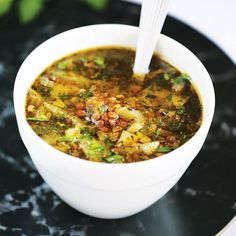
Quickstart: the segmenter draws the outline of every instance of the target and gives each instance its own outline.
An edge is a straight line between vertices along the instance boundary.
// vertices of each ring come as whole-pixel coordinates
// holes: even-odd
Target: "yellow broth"
[[[150,71],[142,81],[132,73],[135,51],[129,48],[119,47],[100,47],[77,52],[66,56],[47,67],[35,80],[27,92],[25,109],[27,121],[36,134],[53,147],[75,157],[92,161],[112,163],[126,163],[146,160],[154,158],[176,149],[192,137],[200,127],[202,118],[202,109],[199,97],[189,75],[182,73],[157,55],[153,55],[150,67]]]

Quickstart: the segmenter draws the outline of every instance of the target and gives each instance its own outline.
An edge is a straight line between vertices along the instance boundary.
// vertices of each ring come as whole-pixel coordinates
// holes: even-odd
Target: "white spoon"
[[[222,230],[215,236],[232,236],[236,235],[236,215]]]
[[[164,21],[166,17],[169,3],[169,0],[143,0],[141,12],[140,22],[139,29],[139,33],[137,45],[135,58],[134,69],[133,68],[134,73],[142,75],[148,73],[148,70],[151,59],[162,28]]]

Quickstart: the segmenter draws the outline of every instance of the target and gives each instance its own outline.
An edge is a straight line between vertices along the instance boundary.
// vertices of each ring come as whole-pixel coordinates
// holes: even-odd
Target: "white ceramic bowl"
[[[158,158],[142,162],[126,164],[116,164],[96,163],[72,157],[53,148],[36,135],[26,121],[24,109],[25,103],[26,92],[29,87],[38,74],[44,70],[48,65],[66,54],[79,50],[96,46],[111,45],[118,45],[135,47],[137,39],[138,28],[126,25],[94,25],[74,29],[60,34],[48,40],[39,46],[29,55],[20,68],[16,78],[14,90],[14,104],[19,130],[24,143],[36,167],[43,178],[60,198],[74,208],[82,212],[91,216],[108,219],[126,217],[141,211],[160,199],[165,193],[173,187],[183,174],[201,148],[206,137],[213,117],[215,100],[213,85],[209,76],[206,70],[199,60],[186,48],[174,40],[162,34],[156,49],[165,59],[181,70],[186,72],[191,76],[201,95],[203,104],[203,121],[201,127],[193,137],[183,145],[175,150]]]

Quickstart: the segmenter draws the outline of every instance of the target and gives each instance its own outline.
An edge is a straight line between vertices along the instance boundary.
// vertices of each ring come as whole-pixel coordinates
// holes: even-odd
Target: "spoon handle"
[[[235,235],[236,229],[236,216],[234,216],[234,218],[223,228],[220,232],[215,235],[217,236],[231,236]]]
[[[134,67],[134,73],[140,74],[144,74],[148,73],[148,69],[153,53],[163,25],[166,17],[169,3],[169,0],[143,0],[139,28],[139,33],[136,51]]]

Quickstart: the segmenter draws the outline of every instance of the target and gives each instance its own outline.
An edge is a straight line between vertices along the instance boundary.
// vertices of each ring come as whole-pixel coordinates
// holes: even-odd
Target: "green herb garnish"
[[[155,95],[149,94],[145,97],[149,99],[155,99],[157,97]]]
[[[161,146],[157,148],[157,152],[164,153],[165,153],[169,152],[173,150],[173,148],[168,146]]]
[[[83,98],[81,99],[86,99],[93,96],[93,93],[91,91],[87,90],[87,91],[80,92],[77,96],[79,99]]]
[[[63,101],[67,100],[68,99],[72,97],[70,96],[72,95],[68,94],[62,93],[64,94],[60,94],[58,97]]]
[[[81,130],[80,130],[82,135],[85,137],[92,138],[92,135],[89,129],[85,127],[86,128],[81,128]]]
[[[172,102],[173,95],[172,94],[168,94],[170,95],[166,96],[166,99],[170,102]]]
[[[184,73],[178,76],[174,79],[173,80],[172,82],[175,84],[178,84],[188,80],[188,81],[191,80],[191,77],[187,74]]]
[[[179,107],[176,111],[177,114],[181,115],[185,113],[185,107],[181,106],[182,107]]]
[[[155,133],[155,136],[156,138],[160,136],[161,132],[162,131],[158,128]]]
[[[104,141],[104,143],[108,146],[113,146],[113,145],[112,141],[108,138],[106,137]]]
[[[160,75],[159,74],[159,78],[158,76],[155,81],[158,85],[163,87],[167,87],[169,84],[170,75],[168,73],[164,73]]]
[[[88,61],[87,57],[83,56],[82,56],[78,59],[83,62],[87,62]]]
[[[63,70],[67,67],[67,63],[63,61],[62,61],[58,63],[57,68],[57,69],[62,70]]]
[[[104,160],[105,161],[109,163],[122,163],[123,159],[124,158],[120,155],[117,154],[103,158]]]
[[[105,59],[103,57],[99,56],[97,56],[97,58],[96,56],[94,60],[95,64],[97,64],[99,66],[104,66],[105,64]]]
[[[173,120],[168,122],[168,127],[170,131],[178,132],[181,128],[182,124],[181,122],[175,121]]]

